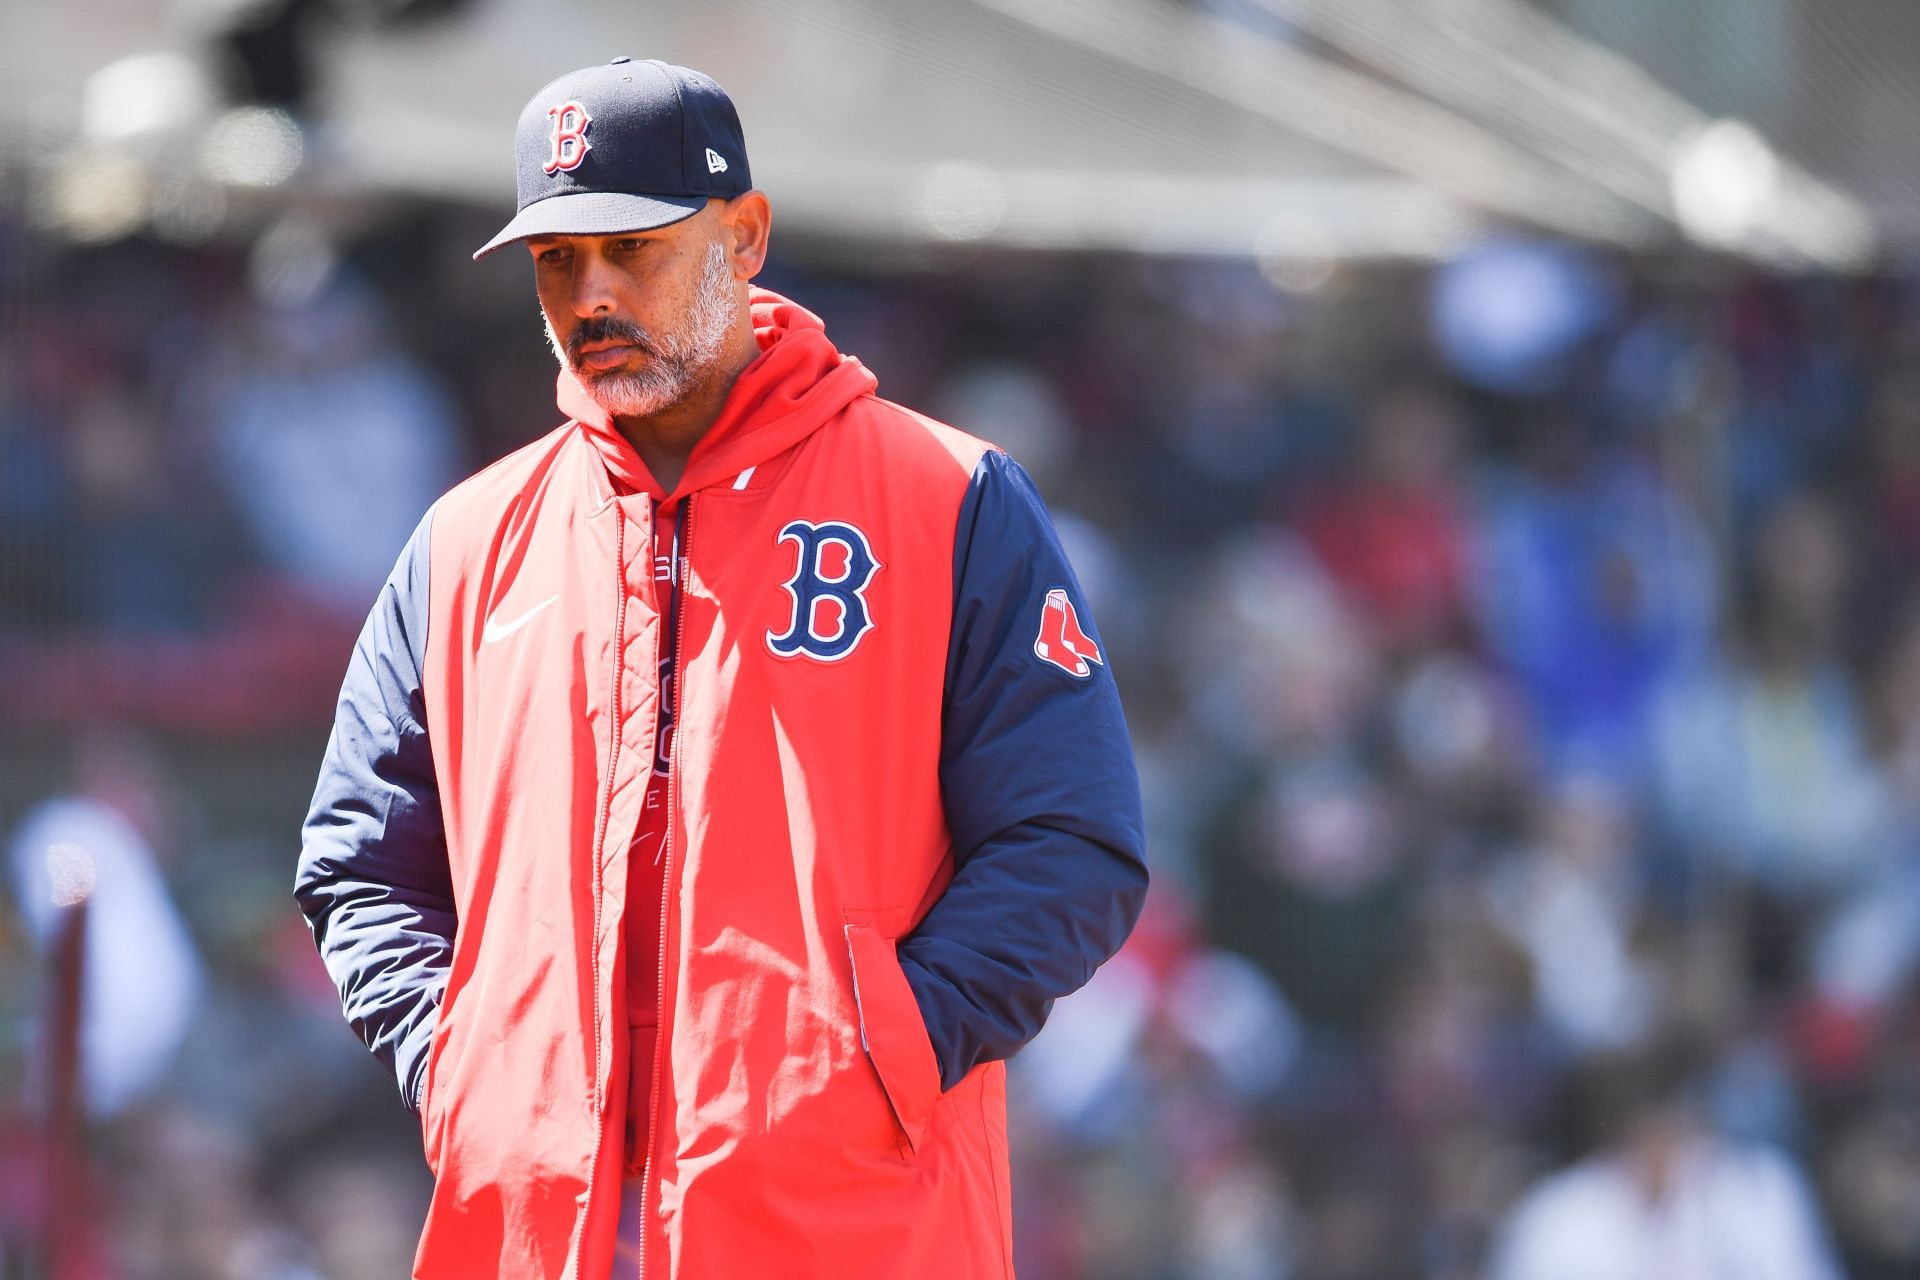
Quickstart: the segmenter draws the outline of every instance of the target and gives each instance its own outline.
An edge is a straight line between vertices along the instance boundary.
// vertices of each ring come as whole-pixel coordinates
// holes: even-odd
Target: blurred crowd
[[[1013,1063],[1016,1244],[1024,1280],[1799,1280],[1920,1275],[1920,289],[1903,277],[1787,279],[1697,257],[1621,259],[1512,239],[1433,267],[1189,261],[955,251],[870,262],[846,244],[782,244],[765,282],[812,308],[894,397],[1004,445],[1035,474],[1081,572],[1126,698],[1149,809],[1154,893],[1136,937]],[[94,1274],[136,1280],[371,1280],[405,1274],[427,1178],[399,1096],[348,1032],[289,895],[297,833],[353,632],[408,531],[449,482],[558,423],[529,278],[517,262],[466,263],[490,224],[467,210],[423,206],[342,237],[290,216],[247,243],[60,248],[0,226],[8,334],[0,353],[0,815],[8,845],[0,925],[0,1278],[28,1273],[41,1194],[47,847],[84,845],[97,865],[88,961],[87,1063]]]

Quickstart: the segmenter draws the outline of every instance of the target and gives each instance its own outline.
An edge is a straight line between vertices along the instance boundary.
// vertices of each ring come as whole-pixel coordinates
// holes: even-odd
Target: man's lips
[[[579,362],[594,370],[607,370],[625,363],[640,351],[638,347],[630,344],[614,342],[591,344],[581,349]]]

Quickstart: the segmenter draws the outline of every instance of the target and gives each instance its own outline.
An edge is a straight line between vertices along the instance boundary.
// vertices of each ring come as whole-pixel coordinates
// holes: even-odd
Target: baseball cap
[[[515,135],[517,211],[513,219],[473,255],[476,260],[514,241],[541,235],[605,235],[664,226],[692,215],[712,197],[731,198],[752,189],[742,130],[733,103],[721,86],[700,72],[661,61],[620,58],[559,77],[533,96],[521,113]]]

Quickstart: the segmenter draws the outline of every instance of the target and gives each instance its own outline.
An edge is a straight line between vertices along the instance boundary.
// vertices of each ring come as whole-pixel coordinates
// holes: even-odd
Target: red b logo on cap
[[[549,108],[547,113],[552,123],[551,154],[542,167],[548,175],[560,171],[570,171],[580,166],[592,145],[585,136],[592,120],[585,108],[576,101],[570,100]]]

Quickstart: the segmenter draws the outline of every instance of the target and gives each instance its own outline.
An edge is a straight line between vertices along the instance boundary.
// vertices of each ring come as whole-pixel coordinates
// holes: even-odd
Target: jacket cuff
[[[403,1101],[409,1111],[419,1115],[423,1109],[427,1069],[432,1041],[437,1022],[438,1007],[436,1003],[418,1022],[395,1052],[395,1072]]]

